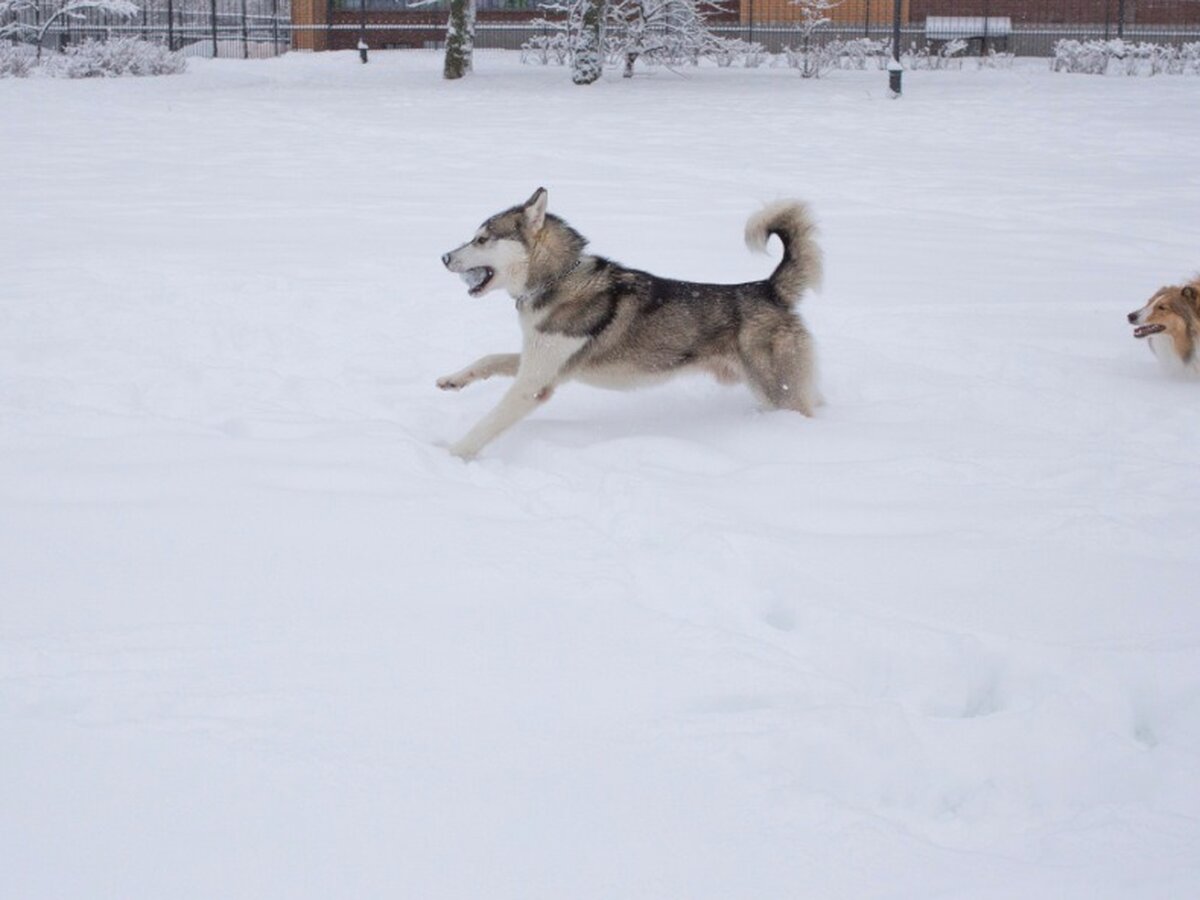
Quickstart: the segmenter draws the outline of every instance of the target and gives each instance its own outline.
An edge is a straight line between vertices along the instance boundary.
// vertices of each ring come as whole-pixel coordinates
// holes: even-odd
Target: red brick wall
[[[904,21],[919,25],[929,16],[1009,16],[1015,24],[1117,23],[1119,0],[904,0]],[[370,30],[367,40],[373,47],[394,46],[423,47],[429,42],[445,39],[446,12],[367,12],[367,21],[372,24],[402,23],[428,25],[420,30]],[[1125,22],[1130,25],[1200,25],[1200,0],[1125,0]],[[358,30],[296,31],[293,42],[296,49],[353,49],[358,42]],[[297,25],[323,25],[326,21],[327,0],[292,0],[293,20]],[[787,0],[754,0],[755,21],[796,19],[796,7]],[[523,22],[546,15],[540,10],[482,10],[476,18],[481,22]],[[747,21],[748,0],[721,0],[724,11],[711,17],[716,22],[738,21]],[[831,14],[836,22],[861,22],[866,0],[847,0]],[[891,4],[884,0],[872,0],[872,22],[890,22]],[[356,11],[342,10],[328,13],[334,24],[357,25],[360,19]]]
[[[366,42],[375,49],[387,46],[422,48],[428,43],[445,40],[448,14],[444,11],[432,12],[372,12],[368,10],[366,16],[367,23],[374,26],[393,24],[426,26],[392,31],[375,27],[367,32]],[[541,10],[481,10],[476,13],[476,22],[522,23],[545,15]],[[355,29],[340,29],[329,32],[328,49],[354,49],[359,39],[359,32]],[[333,24],[357,26],[361,20],[360,12],[347,10],[335,10],[330,13]],[[326,0],[311,0],[322,4]]]

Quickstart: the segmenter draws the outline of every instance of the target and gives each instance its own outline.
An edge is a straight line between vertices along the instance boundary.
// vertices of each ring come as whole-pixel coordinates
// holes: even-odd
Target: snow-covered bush
[[[1183,44],[1180,50],[1180,73],[1200,74],[1200,42]]]
[[[1168,74],[1180,74],[1181,72],[1179,48],[1171,45],[1148,43],[1139,44],[1140,56],[1146,61],[1149,75]],[[1138,74],[1134,71],[1127,74]]]
[[[35,56],[27,47],[0,40],[0,78],[7,77],[25,77],[33,67],[35,63]]]
[[[748,42],[747,48],[744,54],[743,61],[743,65],[747,68],[758,68],[771,59],[772,55],[768,49],[763,45],[756,42]]]
[[[1167,51],[1158,62],[1160,66],[1159,71],[1165,74],[1186,74],[1195,70],[1191,63],[1196,51],[1189,48],[1200,48],[1200,44],[1185,44],[1178,48],[1165,45],[1158,45],[1161,50]]]
[[[1128,76],[1170,74],[1200,74],[1200,43],[1183,44],[1180,48],[1173,45],[1146,42],[1136,43],[1117,39],[1088,41],[1060,40],[1055,44],[1051,67],[1052,71],[1059,72],[1091,74],[1123,74]]]
[[[570,43],[566,31],[558,29],[556,25],[544,19],[534,20],[533,25],[547,28],[546,33],[536,35],[521,45],[521,63],[545,65],[551,64],[564,65],[568,63],[571,52]]]
[[[1115,59],[1118,63],[1117,71],[1128,76],[1135,76],[1144,68],[1143,64],[1149,62],[1151,55],[1150,46],[1145,44],[1127,43],[1121,41],[1115,42],[1117,50],[1110,55],[1110,62]]]
[[[961,39],[947,40],[935,53],[928,46],[919,48],[912,44],[907,52],[902,53],[902,61],[905,68],[909,70],[936,70],[961,69],[963,64],[962,55],[968,46],[968,42]]]
[[[1014,64],[1015,54],[1011,52],[999,52],[994,49],[989,49],[987,54],[978,58],[978,69],[1012,69]]]
[[[801,69],[807,64],[813,72],[812,78],[827,69],[862,70],[869,68],[886,69],[892,52],[890,39],[859,38],[848,40],[813,41],[808,48],[784,48],[781,59],[790,67]],[[901,54],[905,69],[920,70],[962,69],[963,55],[969,44],[961,39],[947,42],[934,52],[928,47],[917,48],[914,44]],[[1012,64],[1012,54],[997,54],[993,52],[982,65],[1010,68]]]
[[[1120,62],[1119,71],[1128,76],[1144,74],[1151,76],[1162,74],[1180,74],[1179,58],[1180,52],[1175,46],[1145,42],[1139,43],[1113,42],[1119,45],[1119,52],[1114,52],[1110,55]]]
[[[1109,55],[1109,43],[1105,41],[1082,41],[1070,39],[1056,41],[1054,48],[1054,54],[1051,61],[1051,69],[1055,72],[1094,74],[1104,74],[1108,67]]]
[[[865,38],[858,38],[844,41],[830,41],[826,46],[826,51],[830,58],[830,67],[842,70],[863,70],[870,68],[884,69],[890,56],[890,41]]]
[[[840,42],[831,40],[826,42],[818,37],[811,36],[797,47],[787,46],[782,48],[781,57],[788,67],[795,69],[805,78],[819,78],[823,72],[832,67],[837,55]]]
[[[1088,47],[1086,56],[1084,42],[1071,39],[1064,39],[1056,42],[1054,46],[1054,53],[1050,63],[1052,72],[1060,72],[1102,74],[1107,67],[1107,55],[1101,57],[1103,65],[1097,69],[1096,64],[1095,46]]]
[[[879,40],[864,38],[845,40],[821,40],[818,34],[809,44],[808,49],[784,47],[779,58],[782,64],[799,69],[803,75],[805,65],[809,67],[811,74],[805,77],[820,77],[821,73],[829,69],[842,70],[864,70],[870,68],[885,70],[891,58],[891,42],[887,39]],[[926,64],[918,67],[933,67]],[[911,57],[905,55],[906,62]]]
[[[170,75],[184,72],[187,61],[182,55],[169,51],[165,46],[136,38],[125,37],[104,41],[89,40],[69,47],[48,66],[53,75],[70,78]]]
[[[862,70],[872,66],[880,70],[886,69],[886,64],[889,57],[890,41],[859,38],[843,42],[841,58],[844,64],[843,68]]]
[[[748,68],[758,68],[770,55],[764,46],[756,42],[750,42],[739,39],[728,39],[714,36],[706,55],[710,58],[720,67],[729,67],[739,63]]]

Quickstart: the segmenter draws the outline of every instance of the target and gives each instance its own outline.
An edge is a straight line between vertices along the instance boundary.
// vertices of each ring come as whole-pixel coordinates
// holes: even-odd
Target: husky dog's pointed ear
[[[536,234],[542,229],[545,217],[548,195],[545,188],[539,187],[523,207],[526,224],[532,234]]]

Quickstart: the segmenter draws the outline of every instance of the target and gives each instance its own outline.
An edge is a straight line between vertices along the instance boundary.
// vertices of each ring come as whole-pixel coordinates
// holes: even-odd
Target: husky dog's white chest
[[[543,312],[533,310],[527,305],[519,309],[519,319],[522,331],[522,346],[520,364],[520,371],[548,384],[557,383],[561,373],[571,359],[587,342],[587,338],[575,337],[544,331],[539,326],[546,316]]]

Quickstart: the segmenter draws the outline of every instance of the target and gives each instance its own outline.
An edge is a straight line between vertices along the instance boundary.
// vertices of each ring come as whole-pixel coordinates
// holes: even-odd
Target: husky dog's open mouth
[[[495,275],[495,270],[486,266],[482,266],[465,270],[460,275],[468,288],[469,295],[478,296],[486,289]]]
[[[1145,324],[1134,329],[1133,336],[1138,339],[1146,337],[1150,335],[1162,332],[1166,330],[1165,326],[1161,324]]]

